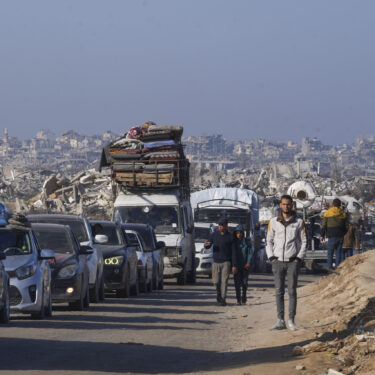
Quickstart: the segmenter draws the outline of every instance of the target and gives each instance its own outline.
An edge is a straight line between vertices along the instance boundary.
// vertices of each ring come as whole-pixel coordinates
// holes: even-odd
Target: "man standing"
[[[293,200],[291,196],[287,195],[282,195],[280,205],[281,213],[276,217],[271,219],[268,226],[267,243],[266,250],[268,258],[272,261],[272,268],[275,279],[277,314],[278,319],[275,325],[270,329],[285,329],[284,310],[285,277],[287,278],[289,301],[289,316],[288,325],[290,330],[297,330],[298,328],[294,321],[296,313],[297,299],[297,283],[300,265],[305,255],[307,242],[305,225],[302,219],[298,218],[292,209],[293,205]]]
[[[228,230],[228,222],[226,218],[221,218],[218,223],[218,228],[210,236],[209,240],[206,240],[204,245],[206,249],[213,246],[213,257],[212,274],[213,282],[216,287],[217,295],[217,303],[222,306],[226,306],[226,297],[228,281],[231,269],[232,249],[232,237]]]
[[[341,206],[341,202],[337,197],[333,201],[333,207],[329,208],[325,213],[323,217],[322,224],[322,240],[326,237],[328,238],[328,242],[327,246],[328,248],[327,263],[329,269],[333,269],[333,255],[335,251],[335,261],[336,267],[344,260],[342,248],[344,237],[349,227],[348,223],[348,219],[346,214],[343,210]]]

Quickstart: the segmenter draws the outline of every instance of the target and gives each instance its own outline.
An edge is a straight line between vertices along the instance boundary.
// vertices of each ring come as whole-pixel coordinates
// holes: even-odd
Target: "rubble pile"
[[[6,202],[13,201],[17,199],[28,199],[37,193],[41,188],[46,177],[53,172],[46,170],[28,169],[22,168],[0,167],[0,201]]]
[[[110,167],[114,181],[118,184],[119,188],[130,189],[177,187],[183,187],[188,195],[189,189],[189,163],[184,154],[181,138],[183,131],[183,127],[179,126],[160,126],[148,121],[141,126],[133,127],[122,137],[112,142],[103,149],[99,170],[103,167]]]
[[[304,313],[310,322],[317,340],[303,346],[294,347],[294,355],[305,355],[312,352],[327,352],[338,365],[344,374],[362,373],[375,369],[375,279],[373,275],[375,264],[375,249],[367,252],[347,258],[337,269],[335,273],[322,278],[317,282],[303,288],[304,293],[309,296],[303,299]]]
[[[51,175],[43,182],[42,191],[27,202],[20,202],[19,207],[24,211],[31,213],[54,213],[83,214],[90,218],[111,219],[113,202],[113,190],[110,177],[91,169],[77,174],[70,178],[59,175]]]

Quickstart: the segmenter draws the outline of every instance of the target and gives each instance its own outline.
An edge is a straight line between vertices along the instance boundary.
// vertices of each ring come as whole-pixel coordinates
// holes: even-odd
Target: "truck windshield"
[[[198,222],[213,223],[217,223],[221,217],[226,217],[230,223],[238,224],[247,225],[247,221],[249,217],[249,213],[247,210],[239,209],[210,208],[202,208],[195,210],[194,217],[194,221]]]
[[[202,242],[209,239],[210,235],[212,232],[210,228],[202,227],[195,227],[194,229],[195,237],[195,241],[197,242],[201,241]]]
[[[169,206],[145,206],[141,207],[116,207],[115,216],[115,220],[120,219],[124,223],[150,224],[154,228],[155,232],[160,234],[165,233],[179,233],[180,229],[178,211],[177,207]]]

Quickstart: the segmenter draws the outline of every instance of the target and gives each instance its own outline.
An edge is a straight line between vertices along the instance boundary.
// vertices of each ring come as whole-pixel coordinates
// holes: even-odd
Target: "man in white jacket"
[[[289,301],[289,314],[288,327],[292,330],[299,329],[294,320],[296,314],[297,298],[297,283],[300,265],[305,255],[307,242],[305,225],[302,219],[298,218],[293,210],[293,200],[291,196],[284,194],[281,198],[280,207],[281,211],[279,216],[271,219],[268,226],[266,253],[268,257],[272,262],[272,269],[275,279],[277,314],[278,319],[275,325],[270,329],[285,329],[284,310],[285,277],[287,278]]]

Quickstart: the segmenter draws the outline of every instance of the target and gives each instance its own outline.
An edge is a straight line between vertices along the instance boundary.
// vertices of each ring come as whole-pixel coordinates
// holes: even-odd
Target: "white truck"
[[[257,194],[251,190],[236,188],[229,188],[221,187],[202,190],[191,194],[191,204],[194,214],[194,221],[197,228],[206,226],[209,227],[212,225],[216,226],[220,217],[226,217],[228,220],[229,231],[233,231],[238,224],[242,224],[245,229],[245,236],[250,237],[259,221],[259,203]],[[203,252],[197,256],[196,262],[199,266],[205,256],[207,258],[207,252]]]
[[[126,223],[147,223],[153,226],[158,241],[164,241],[166,245],[164,252],[164,277],[177,277],[177,283],[183,285],[188,282],[195,283],[195,248],[193,235],[194,227],[191,208],[189,199],[183,198],[178,189],[165,189],[167,190],[156,192],[150,192],[144,191],[137,193],[123,191],[117,197],[114,204],[114,220]]]

